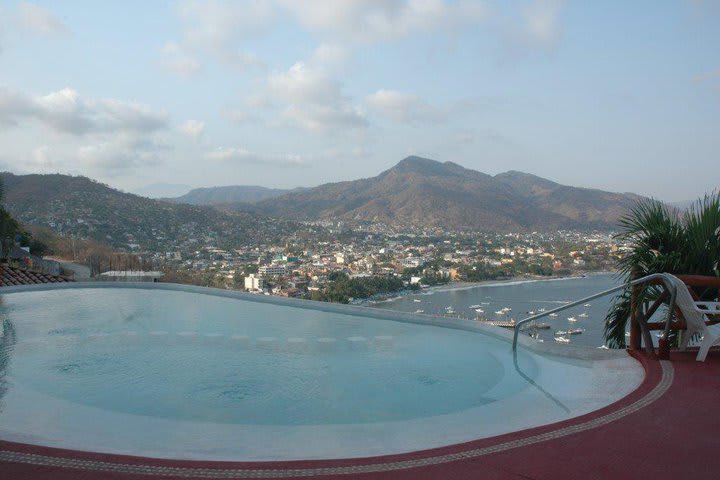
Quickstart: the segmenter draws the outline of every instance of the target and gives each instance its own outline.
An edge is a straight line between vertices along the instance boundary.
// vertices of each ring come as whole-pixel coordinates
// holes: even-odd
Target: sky
[[[590,1],[357,0],[145,1],[100,2],[79,0],[36,2],[0,0],[0,169],[20,173],[64,173],[87,176],[129,192],[158,182],[196,187],[233,184],[288,188],[375,176],[411,154],[451,162],[490,174],[517,169],[569,185],[643,194],[669,201],[693,199],[720,186],[720,2],[710,0]]]

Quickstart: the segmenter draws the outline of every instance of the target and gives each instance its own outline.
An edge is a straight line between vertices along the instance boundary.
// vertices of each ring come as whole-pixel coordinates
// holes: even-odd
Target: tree
[[[4,198],[4,184],[0,178],[0,240],[2,243],[0,246],[2,251],[0,253],[2,257],[5,257],[13,244],[15,236],[19,230],[19,224],[2,205]]]
[[[654,200],[645,200],[638,202],[631,212],[620,220],[621,232],[615,237],[629,244],[630,249],[618,262],[618,268],[625,282],[629,284],[633,271],[640,277],[655,273],[687,274],[713,276],[720,276],[720,192],[716,192],[695,202],[688,210],[682,214],[661,202]],[[607,346],[624,349],[626,325],[631,311],[631,290],[629,286],[616,298],[605,320],[605,335]],[[662,290],[655,285],[641,288],[638,304],[656,299]]]

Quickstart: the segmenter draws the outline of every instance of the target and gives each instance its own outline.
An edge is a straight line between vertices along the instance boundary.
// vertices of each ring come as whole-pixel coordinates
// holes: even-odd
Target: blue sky
[[[588,1],[534,0],[516,2],[351,0],[196,2],[191,1],[77,2],[0,2],[0,168],[19,173],[35,172],[83,174],[129,191],[157,182],[202,186],[236,184],[293,187],[372,176],[412,154],[453,162],[491,174],[517,169],[571,185],[640,193],[672,201],[694,198],[720,186],[720,3],[709,1]]]

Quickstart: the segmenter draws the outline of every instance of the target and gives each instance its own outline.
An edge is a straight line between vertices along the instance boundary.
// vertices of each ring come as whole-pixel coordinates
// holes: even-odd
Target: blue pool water
[[[470,439],[573,416],[598,406],[594,382],[599,378],[595,362],[544,357],[521,350],[516,368],[506,339],[461,329],[386,320],[359,315],[353,310],[332,312],[182,291],[124,288],[87,288],[3,294],[0,310],[4,328],[0,343],[0,438],[73,448],[155,456],[224,459],[332,458],[412,450]],[[504,405],[536,408],[536,414],[501,422],[497,417]],[[635,369],[634,377],[609,389],[605,403],[629,392],[642,378]]]

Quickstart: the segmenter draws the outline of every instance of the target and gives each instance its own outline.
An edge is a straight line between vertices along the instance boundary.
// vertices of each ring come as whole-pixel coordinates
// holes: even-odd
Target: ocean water
[[[444,315],[473,319],[479,315],[488,320],[506,321],[512,319],[519,321],[530,316],[531,310],[537,313],[543,308],[549,310],[621,284],[617,274],[599,273],[577,278],[497,282],[457,289],[451,287],[432,289],[416,294],[368,304],[374,308],[378,308],[412,312],[423,310],[425,314]],[[548,324],[551,328],[538,330],[539,337],[545,341],[554,342],[555,332],[571,329],[585,329],[582,334],[565,336],[574,344],[597,347],[603,345],[604,320],[614,297],[610,295],[590,302],[590,307],[576,307],[560,312],[556,318],[546,317],[538,321]],[[479,305],[485,313],[478,314],[470,305]],[[506,307],[512,309],[507,313],[502,315],[494,313]],[[456,313],[448,314],[447,307],[452,307]],[[575,317],[575,322],[568,321],[568,317]]]

